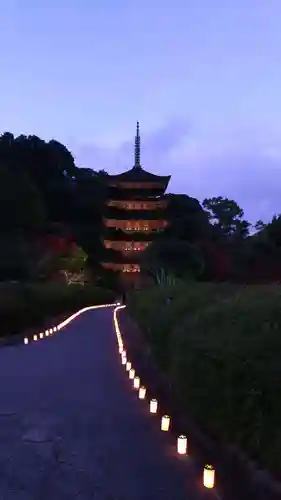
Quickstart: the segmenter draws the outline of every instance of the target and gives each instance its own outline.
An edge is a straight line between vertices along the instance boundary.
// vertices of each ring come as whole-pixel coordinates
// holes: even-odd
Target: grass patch
[[[275,473],[279,473],[281,449],[281,436],[279,430],[281,415],[280,385],[281,379],[281,287],[276,285],[246,286],[242,287],[229,284],[182,284],[172,289],[157,287],[132,295],[129,301],[129,308],[132,314],[145,332],[155,358],[159,365],[168,373],[184,411],[191,415],[206,429],[213,435],[226,442],[237,445],[252,458]],[[171,305],[167,306],[166,298],[171,294],[173,298]]]

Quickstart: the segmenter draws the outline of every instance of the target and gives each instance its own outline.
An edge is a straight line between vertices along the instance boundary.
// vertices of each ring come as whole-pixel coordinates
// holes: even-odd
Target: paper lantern
[[[124,348],[121,354],[122,357],[126,357],[127,355],[126,350],[125,352]]]
[[[44,336],[44,334],[42,333],[39,334],[40,339],[42,339]]]
[[[184,455],[187,453],[187,440],[186,436],[182,435],[181,434],[178,438],[177,445],[177,450],[179,454]]]
[[[34,341],[37,341],[37,335],[34,335],[33,338]]]
[[[158,404],[156,399],[152,399],[150,402],[150,412],[155,414],[156,412],[157,414],[157,410]]]
[[[53,333],[53,329],[52,329],[49,330],[51,335]]]
[[[24,344],[28,344],[29,340],[28,342],[28,338],[24,338]]]
[[[204,469],[203,479],[203,483],[204,487],[210,489],[214,488],[215,482],[215,470],[212,465],[206,465]]]
[[[127,362],[127,358],[126,357],[122,357],[122,365],[126,365]]]
[[[131,367],[132,366],[130,361],[127,361],[126,366],[126,370],[129,371],[130,371]]]
[[[140,379],[137,375],[134,379],[133,385],[135,389],[139,389],[140,387]]]
[[[168,431],[170,426],[170,417],[168,415],[164,415],[162,418],[161,423],[161,430],[164,431]]]
[[[47,330],[46,332],[46,336],[48,337],[49,336],[49,332]]]
[[[146,395],[146,388],[143,386],[141,386],[139,390],[139,399],[145,399]]]
[[[123,346],[121,345],[119,348],[119,353],[122,354],[123,350]]]
[[[132,381],[134,379],[135,375],[135,370],[131,368],[129,372],[129,377]]]

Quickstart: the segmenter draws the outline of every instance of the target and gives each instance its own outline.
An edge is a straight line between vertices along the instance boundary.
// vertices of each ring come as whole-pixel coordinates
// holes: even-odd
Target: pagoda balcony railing
[[[103,239],[115,241],[150,241],[155,239],[159,235],[160,231],[138,231],[128,230],[126,231],[121,229],[109,228],[104,228],[103,235]]]
[[[156,194],[147,190],[146,191],[136,190],[115,190],[107,193],[107,199],[122,201],[165,201],[169,201],[168,195],[163,193]]]
[[[104,219],[129,220],[166,220],[166,209],[146,210],[133,210],[127,209],[127,210],[115,208],[107,207],[104,213]]]

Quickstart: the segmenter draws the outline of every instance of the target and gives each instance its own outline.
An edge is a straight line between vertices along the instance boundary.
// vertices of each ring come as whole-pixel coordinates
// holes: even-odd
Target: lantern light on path
[[[156,412],[157,414],[157,410],[158,404],[156,399],[152,399],[150,402],[150,412],[155,414]]]
[[[130,371],[130,370],[132,366],[131,362],[129,361],[127,361],[126,366],[126,370],[129,371]]]
[[[161,420],[161,430],[164,431],[168,431],[170,426],[170,417],[168,415],[164,415]]]
[[[186,436],[182,435],[181,434],[178,438],[177,445],[177,450],[179,454],[184,455],[187,453],[187,440]]]
[[[53,333],[53,329],[52,329],[49,330],[51,335]]]
[[[44,336],[45,335],[41,332],[39,335],[39,336],[41,340]]]
[[[133,385],[135,389],[139,389],[140,387],[140,379],[137,375],[134,379]]]
[[[33,338],[34,341],[37,341],[37,335],[34,335]]]
[[[47,330],[46,332],[46,336],[48,337],[49,336],[49,332]]]
[[[24,344],[28,344],[28,338],[24,338]]]
[[[139,399],[145,399],[146,393],[146,388],[143,386],[141,386],[139,390]]]
[[[206,465],[204,469],[203,478],[203,484],[206,488],[210,489],[214,488],[215,482],[215,470],[213,466],[211,465]]]
[[[132,381],[134,379],[135,375],[135,370],[131,368],[129,372],[129,377]]]

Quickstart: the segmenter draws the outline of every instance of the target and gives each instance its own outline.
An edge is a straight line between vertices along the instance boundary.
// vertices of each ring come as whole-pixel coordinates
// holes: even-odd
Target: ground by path
[[[30,344],[0,348],[0,500],[201,500],[209,497],[196,483],[190,467],[174,455],[164,436],[158,429],[144,402],[140,402],[132,390],[118,358],[112,320],[112,308],[84,313],[54,337]]]

